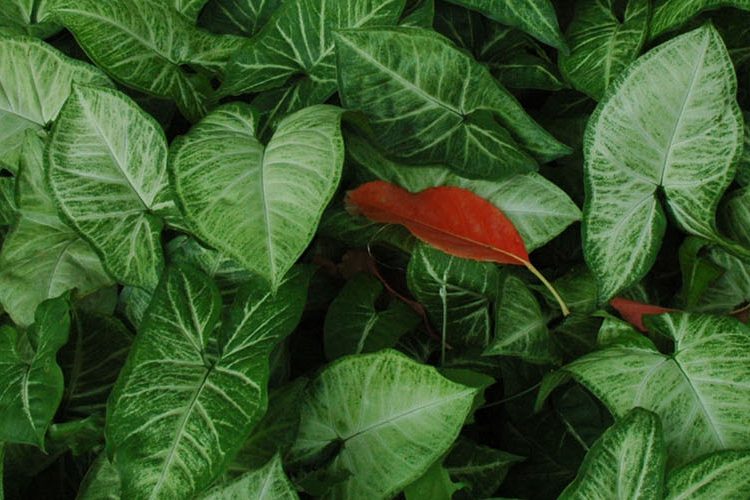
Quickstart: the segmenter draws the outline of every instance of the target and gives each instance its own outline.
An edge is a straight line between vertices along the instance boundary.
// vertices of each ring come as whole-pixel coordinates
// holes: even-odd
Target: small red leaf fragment
[[[674,309],[666,308],[659,306],[652,305],[630,300],[619,297],[610,300],[610,305],[618,312],[623,319],[634,326],[643,333],[648,331],[643,322],[644,316],[660,314],[677,311]]]

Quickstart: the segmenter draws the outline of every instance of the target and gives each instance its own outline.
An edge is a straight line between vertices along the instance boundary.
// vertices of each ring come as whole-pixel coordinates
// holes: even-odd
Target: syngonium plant
[[[750,333],[746,325],[750,295],[750,107],[750,2],[699,0],[76,0],[0,0],[0,499],[350,499],[463,500],[492,498],[669,499],[747,498],[750,494]]]

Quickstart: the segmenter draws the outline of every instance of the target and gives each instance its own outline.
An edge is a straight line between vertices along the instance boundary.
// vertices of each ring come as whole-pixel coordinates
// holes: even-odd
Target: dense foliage
[[[750,300],[750,132],[742,112],[750,110],[750,0],[0,0],[0,499],[387,499],[426,500],[506,498],[625,499],[750,498],[750,330],[746,325]]]

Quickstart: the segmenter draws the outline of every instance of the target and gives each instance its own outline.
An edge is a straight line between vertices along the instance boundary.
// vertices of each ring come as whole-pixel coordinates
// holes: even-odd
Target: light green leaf
[[[560,362],[560,357],[556,351],[547,326],[545,317],[535,296],[519,278],[509,273],[501,277],[499,289],[497,293],[497,302],[494,308],[495,319],[494,338],[489,342],[483,354],[489,355],[516,356],[529,363],[543,364],[556,363]]]
[[[406,500],[451,500],[455,492],[462,489],[462,485],[454,483],[445,467],[441,463],[440,461],[436,461],[424,474],[405,488],[404,493]]]
[[[16,180],[14,177],[0,177],[0,226],[8,226],[15,220],[16,216],[17,208],[15,200]]]
[[[207,0],[173,0],[173,4],[176,11],[182,14],[186,17],[192,22],[195,22],[200,12]]]
[[[566,33],[571,49],[570,53],[566,55],[561,54],[559,60],[560,69],[564,76],[577,89],[589,95],[596,100],[600,99],[609,85],[639,54],[647,38],[650,9],[649,0],[628,0],[622,22],[615,13],[615,0],[578,0],[576,4],[575,16]]]
[[[379,353],[345,357],[329,365],[312,383],[304,401],[298,438],[291,452],[291,460],[302,464],[316,461],[321,455],[333,451],[335,455],[327,470],[331,475],[351,473],[348,478],[333,486],[327,498],[360,498],[387,499],[420,476],[447,450],[456,437],[470,409],[477,390],[451,382],[439,375],[434,368],[420,364],[395,351],[386,350]]]
[[[247,499],[260,500],[297,500],[299,497],[293,486],[285,474],[282,465],[281,460],[277,454],[263,467],[257,470],[249,472],[228,484],[218,486],[210,490],[204,495],[199,498],[202,500],[243,500]]]
[[[101,86],[111,86],[109,79],[95,67],[67,57],[48,44],[32,38],[24,37],[7,37],[0,35],[0,149],[3,153],[2,163],[13,170],[17,168],[26,131],[32,130],[42,134],[44,128],[57,118],[61,108],[70,94],[72,83],[89,83]]]
[[[653,499],[661,499],[663,495],[666,454],[661,426],[658,416],[641,408],[635,408],[609,428],[593,445],[586,455],[575,480],[562,493],[559,498],[563,500],[568,500],[584,498],[593,500],[598,499],[604,500],[617,499],[627,500],[636,498]]]
[[[174,100],[187,118],[196,121],[207,112],[206,99],[212,91],[209,80],[205,75],[186,70],[187,66],[213,73],[219,72],[233,51],[240,47],[240,38],[208,34],[199,30],[186,18],[173,9],[153,0],[56,0],[48,16],[63,25],[72,32],[89,57],[118,81],[137,90],[153,95]]]
[[[43,23],[38,21],[43,17],[47,7],[51,3],[47,0],[0,0],[0,28],[9,28],[11,32],[41,38],[46,38],[58,32],[61,28],[53,23]]]
[[[564,368],[604,403],[616,417],[623,417],[630,409],[639,406],[654,412],[662,418],[671,465],[679,465],[705,453],[731,448],[744,448],[750,445],[750,414],[747,407],[750,400],[750,330],[734,318],[686,313],[671,313],[645,318],[650,331],[674,340],[674,353],[670,355],[661,354],[645,337],[634,334],[611,343],[604,349],[579,358]]]
[[[386,309],[376,308],[376,303],[384,291],[382,284],[370,274],[358,274],[344,285],[339,294],[330,305],[326,314],[324,329],[324,341],[326,357],[330,360],[349,354],[357,354],[376,351],[395,346],[399,338],[413,329],[420,323],[421,318],[402,301],[393,299]]]
[[[357,165],[356,176],[363,182],[379,179],[396,184],[411,192],[417,192],[433,187],[449,185],[464,188],[491,202],[509,218],[519,232],[529,251],[539,248],[560,234],[571,224],[580,219],[580,210],[563,190],[537,173],[516,175],[501,181],[491,181],[467,179],[454,174],[446,167],[437,165],[433,166],[410,166],[397,163],[385,157],[382,153],[359,136],[349,133],[346,138],[346,150],[348,159]]]
[[[16,187],[16,199],[19,209],[17,221],[5,240],[0,255],[0,302],[16,324],[26,327],[32,323],[37,306],[43,301],[75,288],[78,296],[85,296],[112,283],[111,279],[104,270],[98,256],[89,244],[59,218],[57,209],[45,183],[43,161],[45,143],[33,132],[27,132]]]
[[[218,290],[210,278],[192,268],[169,268],[157,290],[109,401],[106,426],[107,445],[121,476],[124,498],[184,498],[200,492],[228,465],[266,409],[270,354],[274,347],[297,325],[305,303],[308,272],[293,270],[274,294],[257,279],[245,286],[219,328],[220,299]]]
[[[702,457],[671,472],[668,477],[666,487],[668,500],[705,500],[743,498],[750,496],[750,477],[747,473],[750,468],[750,451],[720,451],[719,452]]]
[[[420,163],[442,163],[469,177],[488,177],[496,179],[515,173],[536,170],[536,162],[532,155],[545,162],[567,154],[571,151],[555,139],[527,115],[516,99],[494,80],[488,70],[442,36],[432,31],[418,28],[401,27],[343,30],[336,33],[336,47],[339,70],[339,91],[345,107],[363,111],[368,115],[374,134],[390,154],[408,161]],[[421,63],[415,66],[412,62],[418,59]]]
[[[720,37],[712,25],[706,25],[657,47],[631,65],[615,83],[610,86],[589,122],[585,139],[585,181],[587,192],[583,224],[584,254],[599,283],[601,301],[607,300],[620,291],[639,281],[653,265],[666,227],[666,219],[658,194],[663,192],[670,213],[683,231],[730,246],[717,231],[715,221],[716,208],[723,193],[734,177],[736,161],[741,153],[743,137],[742,120],[736,100],[736,79],[731,61]]]
[[[209,0],[199,19],[199,24],[215,32],[251,37],[258,33],[263,26],[270,20],[272,15],[282,4],[282,0]]]
[[[523,461],[522,457],[488,447],[479,445],[465,438],[459,438],[454,447],[447,456],[443,463],[454,480],[464,484],[474,499],[490,497],[498,488],[505,478],[508,471],[513,464]]]
[[[157,214],[167,205],[160,199],[168,188],[167,169],[167,147],[164,132],[154,119],[123,94],[117,91],[86,86],[75,86],[55,125],[48,149],[48,177],[53,196],[65,220],[81,234],[98,252],[105,267],[119,282],[152,290],[158,281],[163,265],[160,233],[164,222]]]
[[[76,500],[121,500],[121,485],[119,475],[115,466],[111,464],[107,458],[106,453],[102,452],[98,456],[89,469],[81,482]]]
[[[650,27],[650,38],[653,39],[669,31],[676,29],[695,16],[703,11],[716,9],[722,7],[732,7],[740,9],[750,10],[750,1],[746,0],[654,0],[653,12]]]
[[[70,322],[68,297],[64,295],[44,302],[37,308],[34,325],[23,335],[10,326],[0,326],[0,412],[0,442],[26,443],[44,448],[44,436],[62,398],[64,381],[62,372],[56,361],[56,353],[67,341]]]
[[[501,1],[487,0],[447,0],[453,3],[477,11],[494,20],[504,24],[518,28],[528,33],[545,43],[563,51],[567,50],[566,44],[559,27],[554,7],[550,0],[505,0]]]
[[[256,118],[252,108],[243,104],[229,104],[216,110],[173,144],[171,154],[171,171],[176,196],[187,221],[199,237],[276,286],[309,244],[322,214],[338,185],[344,156],[340,127],[341,109],[331,106],[313,106],[291,115],[283,121],[266,148],[255,138]]]

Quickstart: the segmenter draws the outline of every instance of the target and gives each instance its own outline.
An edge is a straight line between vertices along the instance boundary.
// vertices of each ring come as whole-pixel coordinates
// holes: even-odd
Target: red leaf
[[[347,205],[351,211],[361,214],[376,222],[399,224],[404,226],[419,239],[451,255],[469,259],[525,266],[541,280],[557,299],[565,316],[569,313],[567,307],[552,286],[531,263],[524,241],[510,220],[498,208],[488,201],[465,189],[446,186],[432,188],[413,194],[396,185],[381,181],[374,181],[365,184],[347,194]]]
[[[610,305],[620,314],[622,318],[634,326],[643,333],[648,331],[643,322],[643,317],[647,315],[656,315],[675,311],[675,309],[666,308],[647,304],[618,297],[610,300]]]

